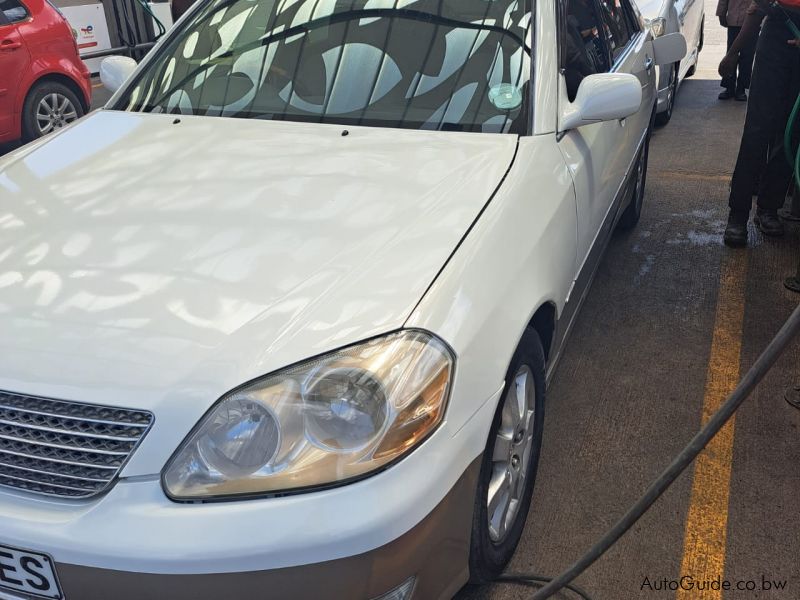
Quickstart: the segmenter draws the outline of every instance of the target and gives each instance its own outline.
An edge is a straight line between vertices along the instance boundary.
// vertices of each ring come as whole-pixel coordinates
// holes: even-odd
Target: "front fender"
[[[84,111],[88,112],[91,104],[91,75],[88,70],[83,71],[67,58],[61,58],[50,60],[45,58],[37,57],[27,75],[22,81],[15,98],[14,111],[18,118],[21,115],[25,101],[31,89],[40,81],[50,76],[66,77],[72,81],[81,92],[79,97],[83,104]]]
[[[502,387],[512,355],[536,311],[545,304],[552,304],[558,317],[564,308],[575,274],[577,258],[577,215],[573,183],[554,134],[520,138],[516,159],[500,189],[406,323],[407,327],[420,327],[434,332],[447,342],[457,354],[457,370],[447,419],[456,425],[466,423],[477,408],[466,399],[489,397]]]

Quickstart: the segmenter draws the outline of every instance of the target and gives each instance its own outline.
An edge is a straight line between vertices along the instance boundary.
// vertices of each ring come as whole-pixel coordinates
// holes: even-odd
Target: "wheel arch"
[[[51,82],[61,83],[70,89],[74,93],[81,103],[84,113],[88,113],[90,109],[84,90],[81,87],[73,78],[63,73],[57,72],[42,73],[31,83],[23,97],[21,106],[22,107],[27,99],[35,88],[42,83]]]
[[[550,359],[555,335],[557,318],[557,311],[555,303],[551,301],[546,301],[537,308],[528,324],[528,328],[532,329],[537,332],[541,341],[544,351],[546,361]]]

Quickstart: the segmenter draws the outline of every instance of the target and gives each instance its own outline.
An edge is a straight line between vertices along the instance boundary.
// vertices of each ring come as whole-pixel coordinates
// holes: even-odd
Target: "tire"
[[[513,556],[522,534],[528,514],[540,456],[544,418],[545,380],[545,358],[541,341],[535,330],[527,329],[511,361],[501,399],[491,427],[482,463],[476,495],[472,529],[470,559],[470,583],[483,584],[491,581],[501,574]],[[503,492],[497,491],[492,495],[493,482],[503,482]],[[489,508],[490,499],[496,499],[494,511]],[[525,411],[519,409],[523,398],[527,407]],[[526,418],[518,418],[524,411]]]
[[[639,221],[641,216],[643,205],[645,192],[649,155],[650,133],[652,130],[652,126],[648,131],[643,148],[641,149],[636,168],[636,182],[630,202],[624,211],[618,222],[617,226],[618,230],[627,231],[635,228]]]
[[[668,124],[671,119],[673,112],[678,88],[679,66],[677,64],[672,66],[669,86],[670,92],[670,96],[667,108],[666,110],[656,115],[655,124],[660,127]]]
[[[701,19],[700,33],[699,40],[697,49],[698,57],[700,53],[704,47],[704,30],[705,16]]]
[[[44,81],[35,85],[28,94],[23,107],[22,121],[23,141],[29,142],[63,127],[75,121],[84,115],[83,105],[74,91],[64,84],[54,81]]]

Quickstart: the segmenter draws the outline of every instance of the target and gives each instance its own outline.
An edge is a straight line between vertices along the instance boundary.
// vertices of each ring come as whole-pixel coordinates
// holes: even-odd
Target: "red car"
[[[46,0],[0,0],[0,143],[21,139],[29,141],[58,129],[79,118],[89,110],[91,94],[90,73],[79,57],[78,50],[71,28],[62,14]]]

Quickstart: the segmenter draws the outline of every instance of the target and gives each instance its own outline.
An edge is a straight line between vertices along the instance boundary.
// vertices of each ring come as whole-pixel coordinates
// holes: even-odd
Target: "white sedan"
[[[657,68],[658,96],[656,125],[665,125],[671,120],[678,88],[685,78],[692,76],[695,72],[704,42],[704,23],[705,17],[704,0],[635,0],[654,37],[679,32],[684,36],[689,50],[682,59],[670,65]]]
[[[419,600],[451,597],[466,581],[486,582],[502,571],[514,552],[528,513],[542,437],[546,384],[614,226],[633,227],[641,212],[656,91],[654,65],[678,61],[686,48],[681,36],[653,39],[630,1],[571,0],[568,4],[506,0],[207,0],[196,5],[137,68],[125,58],[104,63],[104,80],[118,89],[106,109],[0,160],[0,597],[90,600],[317,598]]]

